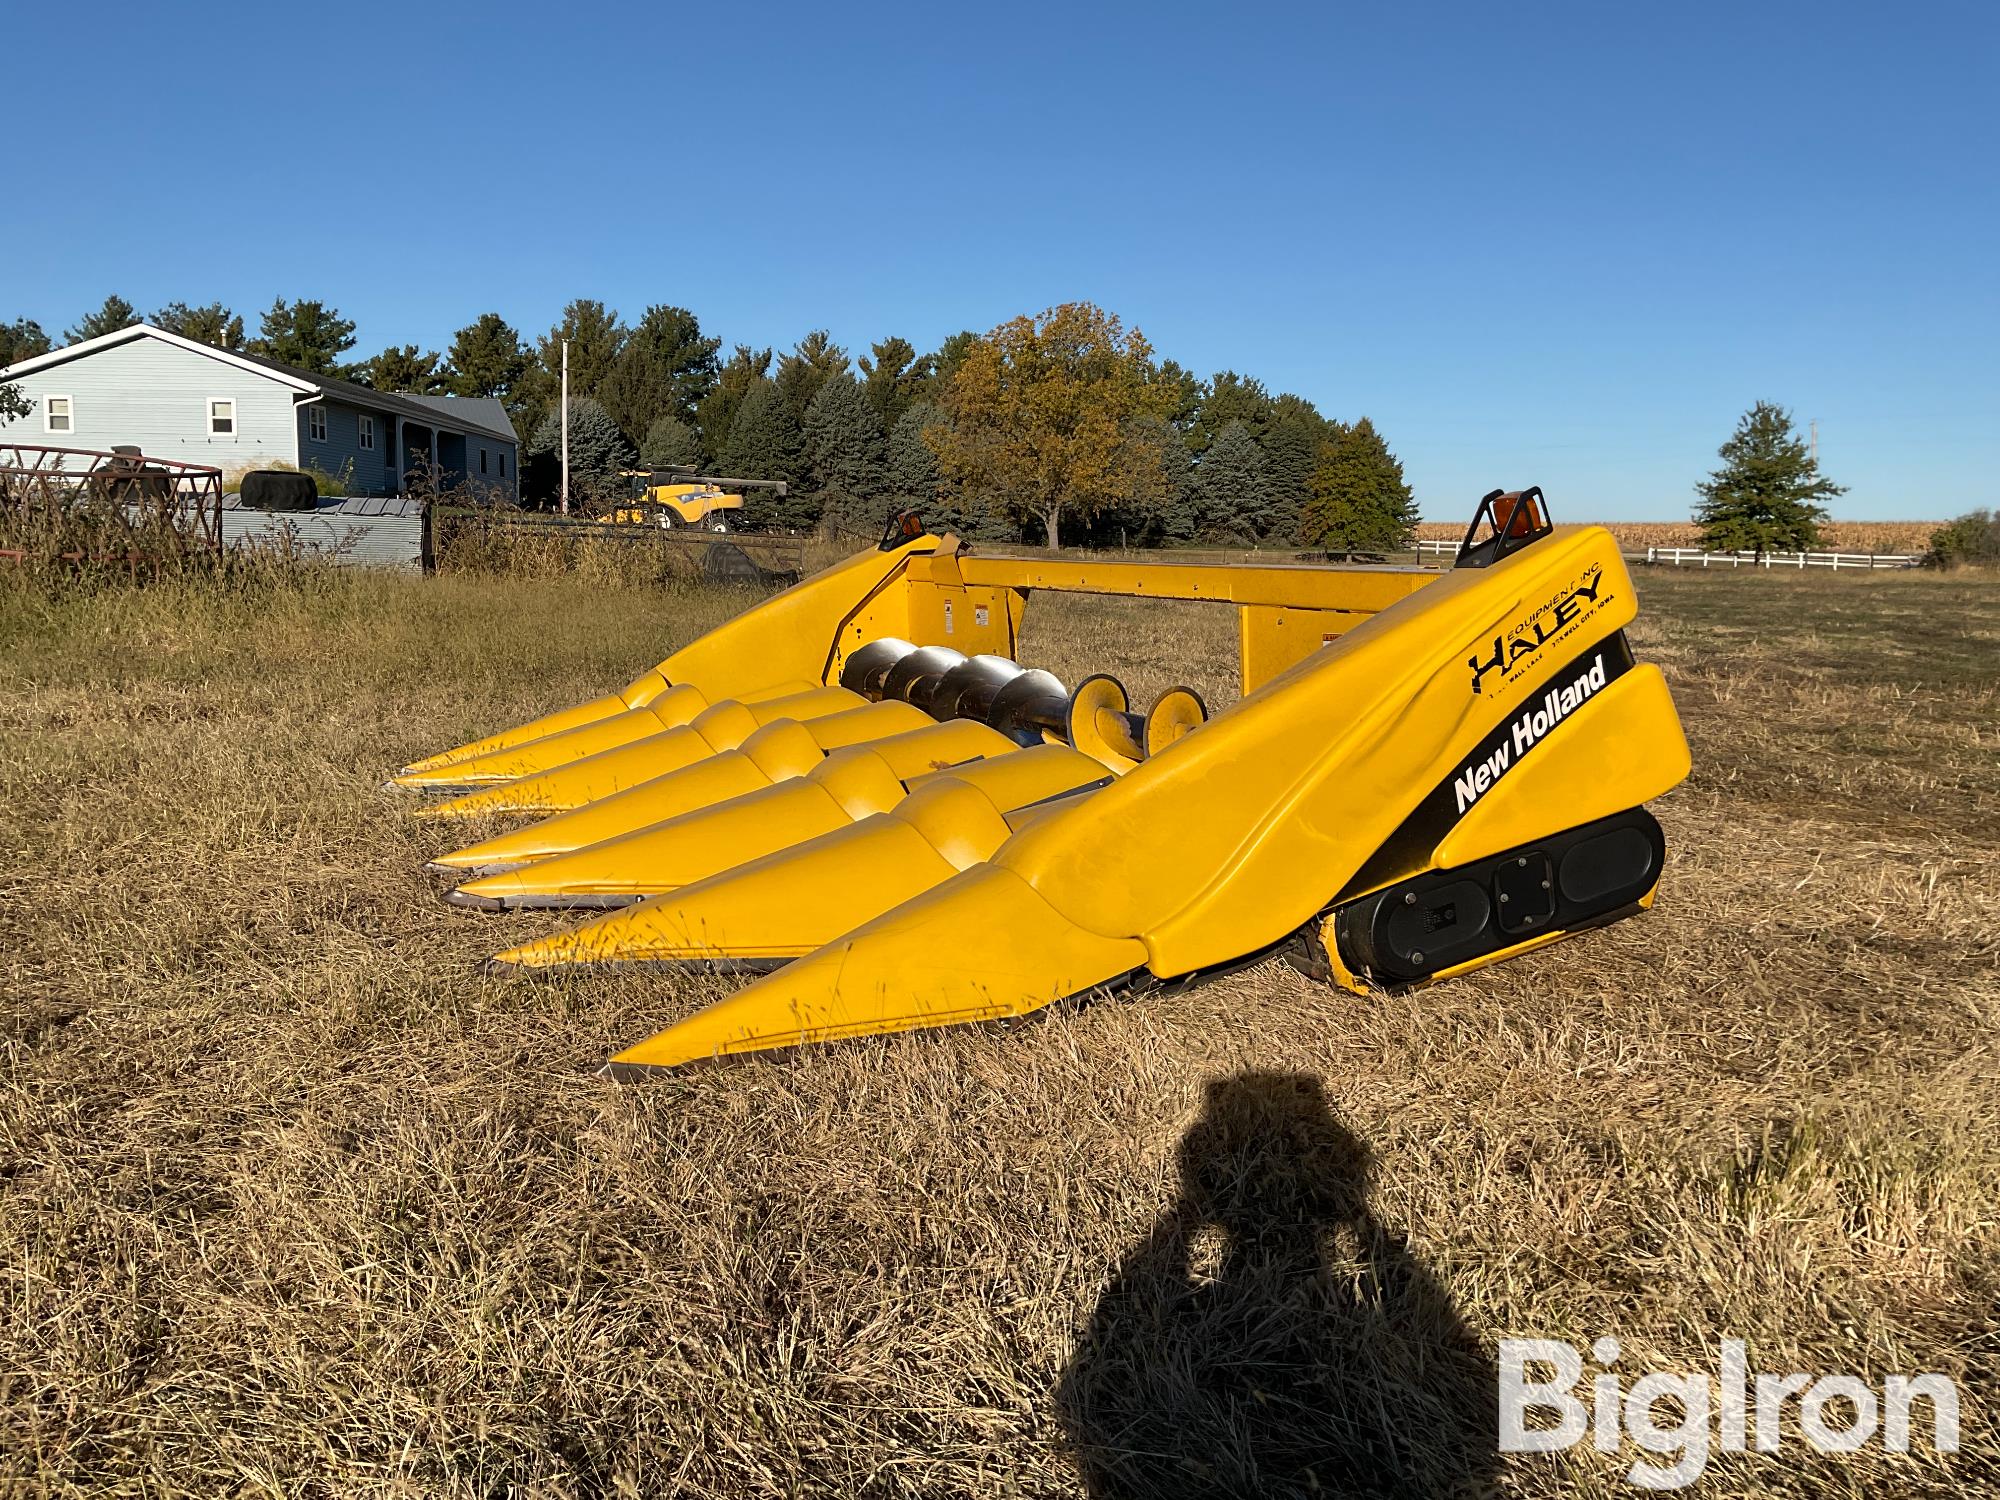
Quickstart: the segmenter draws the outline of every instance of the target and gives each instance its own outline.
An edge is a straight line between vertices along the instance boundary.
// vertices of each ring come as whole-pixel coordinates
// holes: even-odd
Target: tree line
[[[250,336],[243,318],[221,304],[169,304],[146,320],[191,339],[382,390],[501,399],[523,443],[523,497],[540,502],[556,489],[562,347],[569,345],[571,489],[612,493],[620,470],[687,463],[738,477],[784,480],[787,494],[751,491],[745,507],[758,522],[799,530],[822,523],[872,533],[892,508],[912,508],[969,536],[1138,545],[1217,543],[1382,552],[1407,543],[1418,514],[1399,462],[1371,421],[1330,419],[1309,400],[1228,369],[1205,378],[1155,353],[1142,334],[1087,302],[1012,319],[987,333],[959,332],[926,353],[901,336],[886,336],[855,357],[818,329],[784,351],[735,344],[727,356],[688,308],[654,304],[630,325],[600,300],[575,299],[546,333],[527,340],[498,313],[482,313],[440,352],[405,343],[354,362],[355,323],[323,301],[277,299]],[[115,295],[62,334],[66,345],[133,325],[141,315]],[[0,367],[48,351],[54,343],[33,321],[0,324]]]

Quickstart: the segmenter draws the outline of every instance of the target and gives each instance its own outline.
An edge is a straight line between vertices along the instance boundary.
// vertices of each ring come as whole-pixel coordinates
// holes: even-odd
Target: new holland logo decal
[[[1462,815],[1541,739],[1604,686],[1608,679],[1606,650],[1600,649],[1568,682],[1550,688],[1539,702],[1522,709],[1505,727],[1505,737],[1481,747],[1483,752],[1464,764],[1452,783],[1456,814]]]
[[[1511,683],[1534,659],[1545,646],[1570,636],[1612,596],[1604,590],[1601,565],[1593,565],[1574,583],[1529,615],[1527,619],[1492,638],[1490,653],[1483,646],[1468,659],[1475,694]]]

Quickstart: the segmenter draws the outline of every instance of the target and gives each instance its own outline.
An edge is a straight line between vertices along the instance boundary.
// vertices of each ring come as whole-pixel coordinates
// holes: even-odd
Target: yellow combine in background
[[[1650,907],[1664,867],[1665,837],[1644,804],[1685,779],[1690,756],[1662,673],[1630,650],[1636,595],[1614,538],[1600,526],[1550,526],[1538,490],[1486,496],[1451,570],[988,558],[900,516],[878,547],[803,582],[698,639],[616,693],[405,767],[401,786],[456,794],[424,812],[438,821],[510,812],[541,820],[437,857],[431,867],[462,883],[447,898],[469,909],[611,908],[575,927],[511,946],[494,964],[514,973],[633,961],[716,965],[765,977],[613,1058],[620,1072],[839,1038],[1018,1016],[1084,991],[1189,978],[1275,953],[1356,994],[1449,979]],[[1238,612],[1242,699],[1213,718],[1186,688],[1137,713],[1115,679],[1095,675],[1074,689],[1015,660],[1026,602],[1036,590],[1214,602]]]
[[[646,470],[622,471],[620,476],[630,484],[629,496],[614,507],[609,518],[615,523],[722,533],[743,530],[744,490],[771,489],[781,496],[787,491],[784,482],[702,476],[684,465]]]

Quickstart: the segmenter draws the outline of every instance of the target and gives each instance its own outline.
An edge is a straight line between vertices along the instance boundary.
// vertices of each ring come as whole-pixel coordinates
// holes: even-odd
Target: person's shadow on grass
[[[1496,1466],[1496,1370],[1436,1282],[1368,1208],[1368,1149],[1335,1119],[1317,1079],[1301,1075],[1250,1074],[1211,1083],[1204,1112],[1180,1145],[1182,1196],[1118,1267],[1058,1388],[1056,1404],[1092,1500],[1209,1496],[1476,1496],[1489,1493]]]

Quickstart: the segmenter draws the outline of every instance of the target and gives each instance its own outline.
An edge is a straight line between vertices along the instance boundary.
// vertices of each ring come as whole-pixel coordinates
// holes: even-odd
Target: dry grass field
[[[637,973],[529,984],[481,976],[481,959],[555,918],[449,910],[421,865],[448,840],[379,785],[400,762],[619,684],[750,597],[589,581],[307,575],[226,593],[194,583],[51,594],[0,578],[0,1495],[629,1496],[1622,1495],[1635,1452],[1495,1456],[1493,1350],[1504,1335],[1621,1340],[1617,1373],[1715,1370],[1720,1339],[1747,1338],[1754,1370],[1950,1373],[1964,1394],[1964,1447],[1955,1457],[1817,1454],[1793,1431],[1776,1455],[1715,1455],[1697,1494],[1859,1496],[1999,1493],[2000,1259],[2000,586],[1991,577],[1644,575],[1636,646],[1669,672],[1695,752],[1693,779],[1659,805],[1672,861],[1654,913],[1426,992],[1358,1001],[1271,963],[1214,983],[1061,1009],[1033,1025],[885,1039],[614,1086],[592,1076],[598,1060],[721,992],[726,981]],[[1120,671],[1141,701],[1176,680],[1228,699],[1232,621],[1201,608],[1053,599],[1031,607],[1028,657],[1062,672]]]

